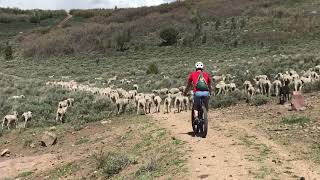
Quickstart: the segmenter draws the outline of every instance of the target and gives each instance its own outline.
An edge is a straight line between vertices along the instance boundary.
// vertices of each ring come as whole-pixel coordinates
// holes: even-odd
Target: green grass
[[[301,124],[308,123],[312,120],[310,118],[303,116],[289,116],[291,117],[286,117],[282,118],[282,121],[280,122],[287,124]]]
[[[77,164],[73,163],[69,163],[65,165],[63,165],[63,166],[56,169],[52,171],[51,171],[50,175],[50,179],[58,179],[67,175],[70,175],[71,173],[76,171],[79,170],[80,166]]]
[[[25,178],[33,174],[35,172],[30,171],[26,171],[24,172],[23,172],[19,174],[18,175],[16,178]]]

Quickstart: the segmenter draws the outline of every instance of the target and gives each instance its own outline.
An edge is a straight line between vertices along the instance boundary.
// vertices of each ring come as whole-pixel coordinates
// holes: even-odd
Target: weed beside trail
[[[282,118],[282,123],[289,124],[301,124],[308,123],[312,120],[310,118],[303,116],[289,116],[291,117],[286,117]]]
[[[106,177],[109,178],[117,174],[118,174],[124,169],[131,164],[135,163],[135,161],[129,158],[126,154],[120,153],[114,153],[108,152],[110,153],[105,154],[101,152],[100,154],[94,155],[94,158],[96,162],[97,168],[98,169],[102,169]]]
[[[262,95],[256,95],[249,99],[249,104],[253,106],[260,106],[268,103],[271,99],[272,98]]]

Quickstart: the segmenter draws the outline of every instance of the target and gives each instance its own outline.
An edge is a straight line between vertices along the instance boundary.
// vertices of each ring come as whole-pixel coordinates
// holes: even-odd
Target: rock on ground
[[[0,155],[3,156],[7,155],[5,154],[10,154],[10,153],[9,149],[4,149],[1,153]]]
[[[57,140],[57,137],[55,133],[46,131],[42,137],[41,142],[42,146],[47,146],[45,147],[51,146],[55,144]]]

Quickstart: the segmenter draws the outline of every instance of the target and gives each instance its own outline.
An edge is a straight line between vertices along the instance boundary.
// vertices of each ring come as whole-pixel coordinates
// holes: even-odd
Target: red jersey
[[[191,73],[190,74],[188,78],[188,82],[192,82],[194,87],[193,92],[195,92],[199,91],[196,87],[198,79],[200,75],[201,70],[196,71]],[[211,80],[210,76],[207,72],[203,71],[202,70],[203,78],[204,78],[206,82],[209,87],[211,86]]]

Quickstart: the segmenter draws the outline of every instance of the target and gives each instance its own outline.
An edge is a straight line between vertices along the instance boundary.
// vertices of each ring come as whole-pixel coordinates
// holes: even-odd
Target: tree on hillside
[[[161,30],[160,33],[160,37],[162,41],[161,45],[166,46],[170,46],[176,44],[178,39],[179,33],[175,28],[169,27],[171,28],[166,28]]]
[[[128,48],[127,43],[129,43],[131,39],[131,35],[130,30],[126,29],[127,30],[123,30],[118,33],[117,34],[115,37],[116,49],[119,51],[124,51],[129,49],[129,46]]]

